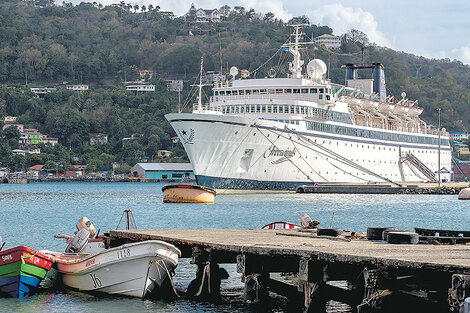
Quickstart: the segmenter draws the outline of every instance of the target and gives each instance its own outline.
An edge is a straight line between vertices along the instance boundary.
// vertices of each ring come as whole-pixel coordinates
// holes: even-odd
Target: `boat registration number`
[[[118,259],[129,257],[131,256],[131,252],[130,249],[122,249],[118,251],[117,250],[117,255]]]

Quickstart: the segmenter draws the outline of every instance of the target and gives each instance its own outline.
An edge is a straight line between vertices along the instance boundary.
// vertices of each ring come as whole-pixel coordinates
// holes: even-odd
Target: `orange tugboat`
[[[161,189],[164,193],[164,197],[163,202],[168,203],[214,203],[214,199],[216,195],[216,191],[210,188],[202,186],[190,184],[174,184],[170,185],[166,185]]]

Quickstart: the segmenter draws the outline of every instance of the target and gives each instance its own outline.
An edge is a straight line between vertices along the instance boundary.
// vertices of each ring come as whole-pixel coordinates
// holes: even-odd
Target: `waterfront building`
[[[165,180],[169,180],[194,179],[194,175],[192,165],[189,163],[138,163],[131,168],[131,175],[135,177],[143,177],[149,179]]]

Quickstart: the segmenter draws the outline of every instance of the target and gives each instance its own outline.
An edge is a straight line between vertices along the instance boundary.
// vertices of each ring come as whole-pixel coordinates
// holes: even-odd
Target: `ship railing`
[[[332,99],[333,97],[329,94],[316,93],[318,94],[260,94],[240,95],[218,96],[211,96],[210,99],[211,102],[218,102],[230,100],[254,100],[263,99],[270,100],[274,99],[307,101],[312,102],[324,101],[328,102],[333,101]],[[322,97],[320,100],[320,94]]]

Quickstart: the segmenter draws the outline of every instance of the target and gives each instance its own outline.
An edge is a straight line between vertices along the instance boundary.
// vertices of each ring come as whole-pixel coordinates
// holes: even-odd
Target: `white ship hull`
[[[323,183],[345,183],[384,182],[376,176],[345,164],[332,155],[325,152],[322,147],[392,181],[401,182],[411,182],[428,181],[429,179],[406,163],[400,162],[400,154],[412,153],[433,172],[438,172],[438,151],[437,136],[387,131],[393,134],[395,139],[399,136],[419,136],[428,140],[434,140],[434,144],[417,142],[416,138],[407,137],[409,142],[386,140],[356,136],[348,136],[327,132],[308,130],[304,121],[297,125],[287,124],[282,122],[259,119],[248,115],[230,116],[218,114],[174,113],[166,116],[179,137],[192,164],[198,184],[218,189],[267,189],[292,190],[302,184]],[[441,168],[451,169],[451,153],[449,145],[441,145]],[[373,132],[385,130],[335,123],[348,127]],[[450,173],[442,173],[440,178],[450,180]]]
[[[156,288],[161,286],[163,282],[178,264],[178,258],[181,254],[179,250],[172,245],[159,241],[151,241],[139,242],[101,251],[95,254],[85,255],[79,255],[56,253],[49,253],[55,260],[65,286],[83,291],[89,291],[143,298]]]

